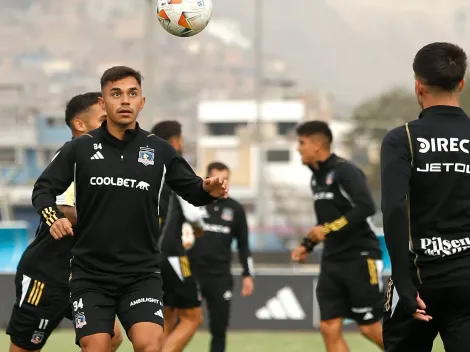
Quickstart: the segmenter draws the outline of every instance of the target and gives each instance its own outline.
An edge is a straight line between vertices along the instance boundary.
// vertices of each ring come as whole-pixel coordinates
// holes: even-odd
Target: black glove
[[[319,243],[317,242],[315,242],[306,237],[302,239],[301,245],[305,247],[308,253],[311,253],[316,245]]]

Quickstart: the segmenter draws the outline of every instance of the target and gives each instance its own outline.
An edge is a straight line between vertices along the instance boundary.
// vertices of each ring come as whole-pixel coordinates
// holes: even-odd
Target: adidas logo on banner
[[[284,287],[277,292],[276,296],[270,299],[266,302],[265,306],[257,310],[255,314],[258,319],[263,320],[301,320],[305,319],[305,313],[302,308],[293,291],[290,287]]]
[[[91,157],[91,161],[92,160],[104,159],[104,156],[100,153],[102,152],[98,151]]]

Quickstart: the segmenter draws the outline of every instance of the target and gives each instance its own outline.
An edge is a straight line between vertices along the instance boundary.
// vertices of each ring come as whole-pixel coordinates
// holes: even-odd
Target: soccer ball
[[[187,222],[184,222],[182,228],[182,235],[181,237],[184,249],[188,250],[192,248],[195,242],[196,237],[195,239],[194,231],[191,225]]]
[[[212,0],[157,0],[157,13],[160,24],[169,33],[179,37],[188,37],[193,36],[201,32],[207,25],[211,19],[212,11]]]

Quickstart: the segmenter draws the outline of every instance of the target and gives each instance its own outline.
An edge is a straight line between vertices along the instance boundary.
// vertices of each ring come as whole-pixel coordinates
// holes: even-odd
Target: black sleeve
[[[58,209],[56,202],[56,196],[63,194],[74,180],[75,148],[75,143],[72,141],[64,146],[61,150],[58,151],[50,163],[37,180],[33,188],[32,197],[32,205],[43,218],[50,227],[55,220],[64,216]]]
[[[172,190],[174,191],[185,200],[195,206],[201,206],[209,204],[216,199],[203,189],[203,179],[196,175],[191,167],[184,158],[177,154],[176,150],[168,144],[167,147],[164,151],[166,159],[166,171],[165,180]]]
[[[239,260],[243,270],[242,276],[253,276],[253,260],[251,256],[251,252],[249,247],[248,226],[245,211],[241,205],[236,210],[234,217],[234,227],[232,230],[233,235],[237,240],[237,244]]]
[[[339,165],[336,170],[336,181],[340,187],[342,194],[352,203],[352,209],[341,217],[329,223],[323,224],[325,233],[334,232],[340,230],[345,229],[349,226],[353,226],[365,221],[374,214],[376,210],[365,176],[360,169],[352,164],[346,162]]]
[[[382,143],[380,159],[381,172],[382,204],[383,221],[384,235],[391,262],[392,270],[392,280],[402,303],[405,308],[409,309],[410,313],[414,313],[417,308],[417,290],[412,280],[409,268],[409,226],[408,197],[409,187],[412,167],[411,164],[411,154],[405,129],[406,128],[402,127],[390,131],[384,138]]]

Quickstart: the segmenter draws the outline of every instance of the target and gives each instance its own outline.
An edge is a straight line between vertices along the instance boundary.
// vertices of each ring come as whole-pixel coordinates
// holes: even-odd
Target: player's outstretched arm
[[[212,197],[204,188],[204,182],[202,178],[196,175],[191,167],[184,158],[177,154],[173,147],[169,145],[164,145],[162,152],[164,153],[166,171],[165,180],[172,190],[174,191],[185,200],[193,205],[198,206],[207,205],[219,197]]]
[[[237,240],[237,246],[239,261],[243,269],[242,275],[243,277],[250,276],[254,276],[253,269],[253,259],[251,255],[251,251],[249,245],[249,236],[248,225],[245,211],[241,205],[235,211],[233,225],[234,226],[233,233]]]
[[[64,146],[62,149],[58,151],[50,163],[37,180],[33,188],[32,197],[32,205],[50,228],[56,220],[66,217],[58,208],[56,201],[57,196],[65,192],[74,179],[74,171],[75,157],[74,140]]]
[[[401,301],[404,307],[409,310],[411,315],[417,308],[417,290],[411,278],[409,267],[409,247],[410,235],[408,206],[409,198],[409,185],[412,168],[412,156],[405,128],[401,127],[389,132],[383,139],[380,158],[382,198],[382,205],[384,236],[391,260],[392,272],[392,279]]]

